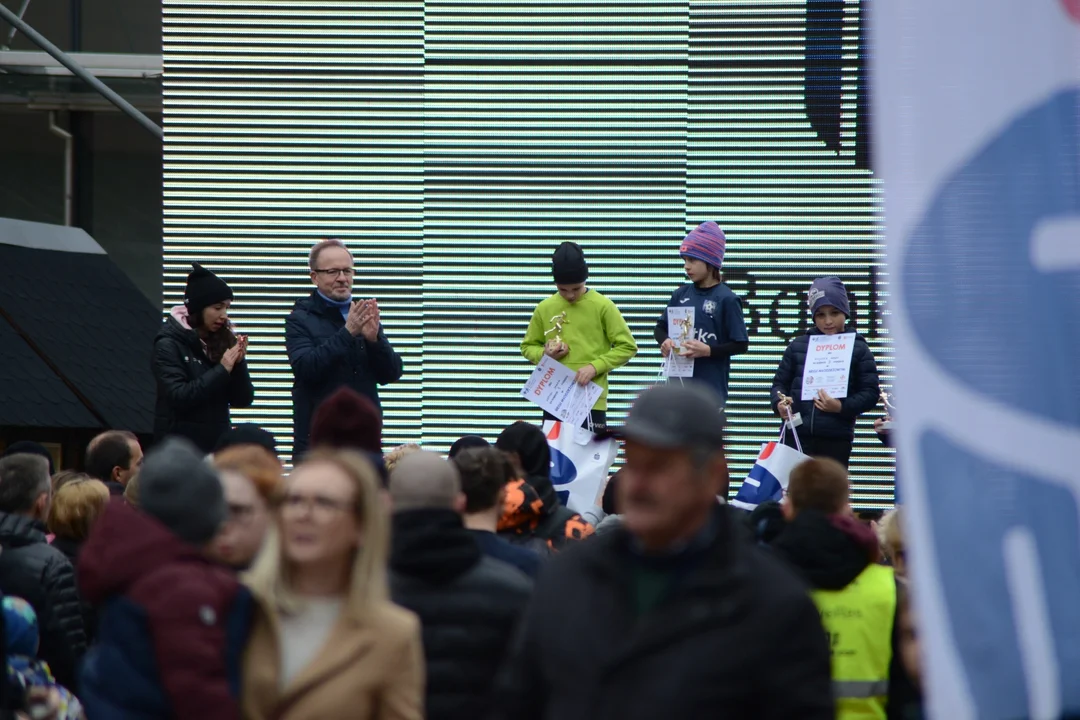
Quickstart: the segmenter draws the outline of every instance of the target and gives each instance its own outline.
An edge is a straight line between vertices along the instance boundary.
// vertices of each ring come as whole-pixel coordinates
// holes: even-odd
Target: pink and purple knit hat
[[[699,260],[713,267],[721,269],[726,247],[726,238],[724,232],[715,222],[708,221],[701,224],[684,237],[680,249],[680,255],[685,258],[691,258]]]

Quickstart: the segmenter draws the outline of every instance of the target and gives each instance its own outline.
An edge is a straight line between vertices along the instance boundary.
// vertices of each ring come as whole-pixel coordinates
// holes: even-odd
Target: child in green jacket
[[[558,293],[538,303],[521,346],[522,355],[533,364],[538,364],[546,353],[577,373],[577,382],[584,386],[593,380],[605,390],[591,411],[591,420],[594,431],[605,429],[608,385],[607,375],[610,371],[627,363],[637,353],[637,344],[621,313],[610,299],[586,286],[588,268],[581,248],[573,242],[563,242],[552,257],[553,274]],[[561,332],[555,332],[556,322],[561,324]],[[545,420],[554,418],[545,411]]]

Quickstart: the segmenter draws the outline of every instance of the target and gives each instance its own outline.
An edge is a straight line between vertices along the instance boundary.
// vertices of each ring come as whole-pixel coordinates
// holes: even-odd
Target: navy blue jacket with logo
[[[874,408],[880,397],[879,378],[875,360],[865,339],[857,333],[853,351],[849,376],[847,397],[840,400],[842,408],[839,413],[818,412],[812,400],[801,400],[805,364],[811,335],[822,334],[813,326],[792,341],[786,349],[773,379],[771,394],[771,402],[774,413],[778,404],[778,394],[782,393],[793,399],[792,412],[801,414],[802,424],[798,428],[799,437],[815,436],[820,437],[853,438],[855,424],[858,416]],[[854,327],[848,326],[844,332],[855,332]]]
[[[157,385],[154,432],[155,442],[169,435],[177,435],[189,440],[205,453],[212,452],[222,434],[230,428],[230,408],[247,408],[253,403],[254,390],[246,361],[236,362],[231,373],[220,364],[209,359],[196,332],[179,321],[175,312],[167,318],[154,342],[153,371]]]
[[[744,321],[741,299],[723,283],[702,290],[692,283],[686,283],[674,291],[666,307],[694,307],[694,339],[709,345],[713,356],[695,359],[694,379],[706,382],[715,389],[725,404],[728,394],[731,356],[746,351],[748,336]],[[654,329],[654,338],[661,344],[669,337],[667,309],[665,308]]]
[[[370,344],[361,336],[353,336],[345,327],[345,321],[340,309],[327,303],[317,292],[298,300],[286,321],[286,350],[294,375],[293,392],[294,458],[298,458],[307,448],[311,421],[315,410],[322,401],[340,387],[346,386],[372,400],[376,407],[380,407],[378,387],[398,380],[403,372],[403,360],[394,350],[381,327],[376,342]]]

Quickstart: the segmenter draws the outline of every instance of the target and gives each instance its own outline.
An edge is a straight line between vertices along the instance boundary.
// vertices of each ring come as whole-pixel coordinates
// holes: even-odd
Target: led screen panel
[[[356,253],[356,295],[378,297],[389,337],[405,359],[406,377],[382,390],[387,446],[414,441],[441,451],[467,431],[493,438],[510,421],[540,417],[517,393],[530,370],[517,349],[534,305],[552,292],[550,253],[563,239],[581,243],[590,261],[590,285],[616,301],[639,341],[640,355],[611,376],[610,420],[619,422],[636,392],[656,381],[661,361],[651,331],[672,290],[684,280],[677,248],[686,231],[705,219],[717,220],[729,235],[724,277],[745,302],[752,350],[732,363],[729,450],[733,479],[743,478],[759,448],[779,427],[768,406],[768,385],[787,341],[806,326],[804,293],[815,275],[838,274],[852,291],[858,328],[868,337],[887,385],[892,360],[883,318],[887,289],[879,224],[880,190],[869,170],[862,43],[865,1],[642,2],[259,2],[166,0],[164,4],[165,202],[165,304],[178,303],[191,260],[202,261],[234,285],[236,323],[252,337],[251,359],[258,394],[255,407],[235,415],[268,426],[287,446],[291,433],[290,373],[283,347],[283,320],[295,300],[310,291],[305,260],[311,244],[329,235],[345,240]],[[892,457],[862,419],[852,463],[856,505],[870,507],[892,503]]]

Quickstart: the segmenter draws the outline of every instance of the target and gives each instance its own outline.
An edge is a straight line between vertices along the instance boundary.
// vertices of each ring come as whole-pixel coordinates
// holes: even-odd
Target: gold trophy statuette
[[[681,352],[683,346],[686,341],[692,339],[693,329],[693,322],[688,315],[675,322],[680,327],[679,335],[675,342],[675,352]]]
[[[564,325],[568,323],[566,310],[561,313],[550,320],[553,326],[545,332],[545,336],[554,333],[553,337],[548,342],[548,346],[559,346],[563,344],[561,335]]]
[[[891,429],[893,424],[890,411],[896,407],[890,402],[891,394],[882,388],[879,396],[886,410],[885,421],[880,425],[881,429]]]

